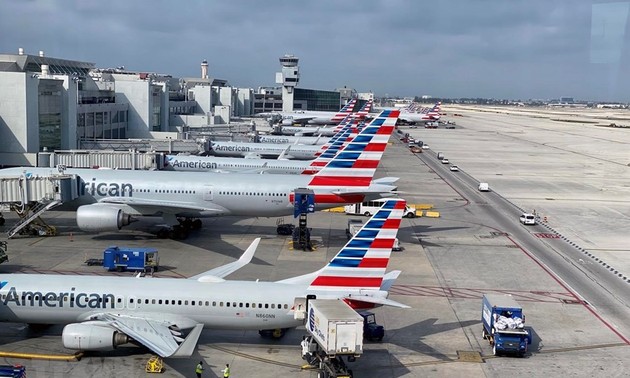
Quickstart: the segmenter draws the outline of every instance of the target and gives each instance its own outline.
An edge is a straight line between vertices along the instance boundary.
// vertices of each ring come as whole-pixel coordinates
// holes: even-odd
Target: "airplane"
[[[215,156],[227,157],[252,158],[270,158],[275,159],[281,156],[288,159],[303,160],[312,160],[321,149],[320,145],[283,144],[252,143],[248,142],[217,141],[211,141],[211,154]]]
[[[304,160],[312,160],[321,152],[322,147],[318,145],[308,145],[296,144],[300,140],[296,140],[294,144],[286,143],[250,143],[246,142],[214,141],[211,142],[211,151],[212,155],[222,157],[242,157],[250,159],[268,158],[279,159]],[[333,136],[338,134],[344,125],[343,121],[352,116],[355,120],[365,119],[365,115],[360,115],[350,114],[343,119],[336,128],[330,128],[330,132],[334,132]],[[325,139],[330,142],[330,137]],[[280,137],[284,139],[290,137]],[[368,114],[364,112],[360,114]]]
[[[440,116],[439,111],[440,103],[436,103],[432,108],[426,108],[417,113],[413,108],[405,109],[401,110],[399,119],[401,123],[414,124],[419,124],[424,123],[435,122],[439,120]]]
[[[290,135],[303,137],[313,135],[321,137],[322,136],[326,137],[334,135],[336,128],[330,127],[319,127],[297,126],[293,126],[283,124],[273,133],[279,133],[283,135]],[[367,118],[373,107],[373,100],[369,100],[358,112],[352,114],[357,116],[361,119]],[[271,140],[272,136],[265,136],[264,140]],[[338,124],[340,121],[336,121]]]
[[[260,113],[257,115],[265,117],[280,117],[280,124],[289,126],[296,123],[307,124],[305,123],[316,124],[337,124],[343,120],[347,115],[351,114],[357,102],[357,98],[353,98],[337,112],[315,111],[304,111]]]
[[[322,149],[320,154],[313,160],[308,161],[300,160],[286,160],[282,159],[276,160],[248,158],[247,159],[228,157],[186,155],[165,155],[165,170],[184,171],[200,171],[230,173],[237,172],[243,172],[273,174],[313,174],[322,169],[330,159],[350,141],[355,137],[365,121],[349,118],[340,123],[342,127],[336,136],[332,137]]]
[[[185,279],[175,278],[133,277],[35,274],[0,274],[0,321],[36,324],[65,324],[61,337],[65,348],[83,351],[109,351],[129,342],[140,344],[162,357],[184,358],[192,355],[203,328],[250,330],[294,328],[303,323],[295,318],[296,304],[310,296],[320,299],[342,299],[356,309],[362,309],[385,305],[401,308],[410,307],[387,298],[389,289],[401,271],[386,272],[393,244],[399,228],[406,202],[401,199],[390,199],[345,245],[327,265],[312,273],[273,282],[224,280],[227,276],[250,262],[260,241],[256,239],[238,260]],[[190,330],[184,337],[183,330]]]
[[[66,168],[65,173],[77,176],[79,198],[60,205],[58,209],[76,211],[77,226],[84,231],[117,231],[143,216],[160,216],[174,227],[160,229],[158,236],[179,239],[187,238],[189,229],[199,229],[202,224],[200,218],[231,215],[257,217],[273,217],[293,214],[295,190],[301,188],[314,191],[315,209],[324,209],[379,198],[386,196],[396,189],[392,177],[372,181],[375,173],[399,114],[399,111],[384,111],[323,168],[313,175],[260,175],[237,173],[232,174],[187,172]],[[31,168],[19,167],[0,169],[0,178],[24,176],[34,178],[51,175],[51,168]]]

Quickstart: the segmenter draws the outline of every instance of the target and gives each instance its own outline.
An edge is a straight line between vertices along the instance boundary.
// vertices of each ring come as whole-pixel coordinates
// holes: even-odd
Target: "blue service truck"
[[[136,271],[153,272],[158,270],[159,264],[159,258],[157,249],[153,248],[126,247],[111,246],[104,250],[103,257],[103,267],[111,271],[115,270],[120,272],[125,271]]]
[[[21,378],[25,378],[26,374],[25,367],[21,365],[0,365],[0,377]]]
[[[483,338],[488,340],[493,349],[493,355],[508,354],[513,354],[523,357],[527,352],[528,346],[531,342],[531,336],[528,331],[524,328],[525,316],[522,308],[510,295],[492,294],[484,294],[482,301],[482,310]]]

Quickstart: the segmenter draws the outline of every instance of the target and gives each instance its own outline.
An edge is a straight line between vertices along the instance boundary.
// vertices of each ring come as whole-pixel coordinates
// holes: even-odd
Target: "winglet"
[[[208,277],[212,280],[218,278],[222,278],[230,274],[244,266],[248,264],[252,259],[257,248],[261,238],[256,238],[245,251],[238,260],[191,277],[188,279],[193,279],[201,281],[208,281],[204,277]]]
[[[170,357],[176,358],[179,357],[190,357],[193,353],[197,344],[197,342],[203,329],[203,324],[197,324],[188,334],[184,341],[180,344],[176,351]]]

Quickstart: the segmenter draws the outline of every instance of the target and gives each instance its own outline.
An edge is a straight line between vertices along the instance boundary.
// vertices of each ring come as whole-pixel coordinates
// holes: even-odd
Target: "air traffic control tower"
[[[289,112],[293,111],[294,95],[294,89],[297,85],[299,81],[299,69],[298,64],[299,58],[292,55],[285,55],[279,58],[282,68],[281,72],[276,73],[276,83],[282,85],[282,90],[283,112]]]

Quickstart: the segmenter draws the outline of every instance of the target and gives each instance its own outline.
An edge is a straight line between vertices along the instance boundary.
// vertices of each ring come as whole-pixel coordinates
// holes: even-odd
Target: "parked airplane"
[[[79,228],[85,231],[114,231],[130,224],[137,216],[161,216],[170,224],[179,224],[172,228],[170,237],[185,238],[189,228],[201,228],[201,221],[197,218],[231,215],[271,217],[293,214],[294,191],[299,188],[314,190],[316,209],[323,209],[387,196],[395,188],[390,180],[372,180],[398,116],[398,111],[385,111],[364,128],[362,135],[351,142],[321,170],[312,176],[302,175],[266,175],[205,173],[201,175],[195,172],[139,171],[84,169],[67,169],[65,173],[79,176],[78,199],[65,204],[66,208],[77,209],[76,217]],[[33,178],[51,174],[51,168],[19,168],[0,169],[0,177],[17,177],[23,175]],[[170,233],[166,229],[162,236],[166,236]]]
[[[353,98],[338,112],[314,111],[304,111],[282,112],[260,113],[257,115],[268,117],[280,117],[282,125],[291,125],[296,123],[305,124],[307,123],[312,124],[337,124],[343,120],[348,115],[352,113],[357,102],[357,98]]]
[[[332,127],[319,127],[297,126],[292,126],[282,125],[273,133],[279,133],[285,135],[292,135],[301,137],[314,135],[317,136],[322,136],[326,137],[331,136],[336,132],[336,128]],[[369,100],[358,112],[352,114],[357,116],[362,119],[367,118],[369,114],[373,107],[373,101]],[[272,137],[266,136],[267,141]]]
[[[0,321],[38,324],[66,324],[62,332],[62,340],[65,348],[84,351],[107,351],[129,342],[139,343],[162,357],[190,357],[194,351],[202,328],[239,329],[272,329],[298,327],[302,322],[295,319],[296,305],[310,294],[320,299],[343,299],[357,309],[386,305],[404,308],[409,307],[388,298],[388,290],[401,271],[385,273],[405,206],[405,200],[393,199],[388,201],[338,253],[325,267],[313,273],[274,282],[248,281],[227,281],[225,277],[250,262],[260,239],[256,239],[238,260],[186,279],[166,278],[31,274],[0,274]],[[184,338],[182,330],[190,330]]]
[[[214,141],[210,143],[213,156],[255,158],[279,158],[301,160],[313,160],[321,151],[321,146],[284,143],[282,144],[231,142]],[[340,131],[343,125],[341,123],[336,127],[328,129],[335,135]],[[354,119],[365,119],[364,115],[353,115]],[[348,119],[348,115],[343,119]],[[330,138],[325,139],[330,140]]]
[[[438,121],[440,117],[439,111],[439,107],[440,103],[436,103],[432,108],[423,109],[422,111],[418,112],[411,110],[401,110],[399,118],[401,122],[409,124],[419,124]]]
[[[362,125],[356,125],[360,120],[347,117],[348,121],[341,122],[342,128],[336,136],[332,137],[326,145],[322,148],[321,152],[326,152],[309,161],[299,160],[286,160],[282,159],[276,160],[248,158],[247,159],[226,157],[186,155],[166,155],[165,169],[179,171],[201,171],[231,173],[238,172],[279,174],[313,174],[323,168],[330,159],[357,135],[358,130],[363,129]],[[360,121],[362,124],[366,121]]]

